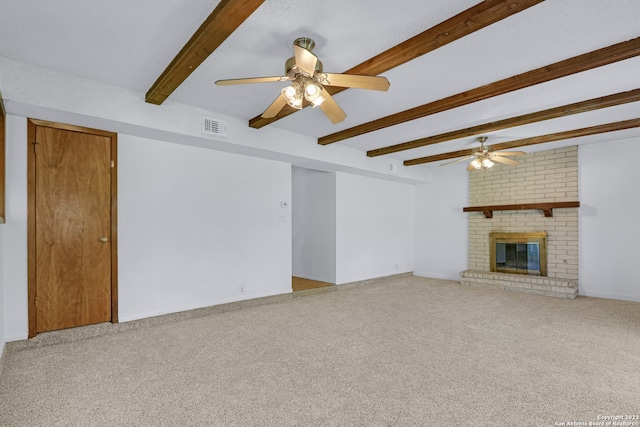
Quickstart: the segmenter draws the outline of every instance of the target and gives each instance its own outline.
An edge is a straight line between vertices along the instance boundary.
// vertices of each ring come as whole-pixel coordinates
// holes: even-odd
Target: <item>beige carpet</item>
[[[0,426],[553,426],[571,422],[598,422],[598,417],[640,414],[640,303],[580,297],[571,301],[509,292],[462,287],[455,282],[406,277],[392,283],[355,287],[290,299],[281,302],[63,344],[8,352],[0,382]]]

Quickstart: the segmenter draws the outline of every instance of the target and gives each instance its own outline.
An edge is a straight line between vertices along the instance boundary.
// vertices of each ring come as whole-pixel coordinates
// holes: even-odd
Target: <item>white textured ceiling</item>
[[[392,83],[388,93],[350,89],[334,96],[347,114],[345,121],[335,126],[317,109],[308,108],[269,125],[317,138],[533,69],[640,36],[640,2],[636,0],[548,0],[382,74]],[[296,0],[267,0],[171,95],[169,99],[247,120],[259,115],[278,94],[283,82],[219,87],[214,85],[215,79],[283,75],[284,61],[292,55],[292,40],[303,35],[316,40],[315,52],[328,72],[342,72],[479,3],[475,0],[371,0],[364,2],[337,0],[317,0],[309,3]],[[0,0],[0,55],[25,62],[144,93],[151,85],[219,2],[212,0],[111,0],[107,1],[89,0]],[[339,142],[363,151],[368,150],[640,87],[640,61],[638,57],[489,99]],[[490,144],[640,117],[639,102],[490,133]],[[388,155],[400,160],[474,147],[473,137]],[[639,128],[527,148],[531,151],[559,146],[640,136]]]

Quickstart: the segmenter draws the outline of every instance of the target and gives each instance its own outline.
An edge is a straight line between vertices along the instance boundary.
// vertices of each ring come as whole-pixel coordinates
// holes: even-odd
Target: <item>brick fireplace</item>
[[[578,208],[552,209],[549,216],[537,209],[497,210],[488,218],[481,212],[469,212],[469,270],[462,272],[461,283],[465,285],[505,289],[565,298],[576,298],[578,287]],[[487,170],[469,171],[470,206],[490,206],[578,201],[578,151],[576,146],[564,148],[529,154],[519,160],[520,164],[515,166],[497,165]],[[496,233],[546,233],[546,275],[514,274],[491,270],[491,232]]]

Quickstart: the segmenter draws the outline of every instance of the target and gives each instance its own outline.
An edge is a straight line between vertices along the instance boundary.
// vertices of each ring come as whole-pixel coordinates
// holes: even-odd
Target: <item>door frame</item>
[[[28,155],[27,180],[27,194],[28,210],[27,217],[28,265],[28,337],[33,339],[37,334],[36,285],[36,225],[35,210],[36,206],[35,187],[36,167],[34,150],[36,142],[36,127],[40,126],[107,137],[111,139],[111,159],[113,163],[111,170],[111,192],[110,196],[111,206],[111,228],[110,232],[111,252],[111,323],[118,323],[118,302],[117,213],[117,133],[77,126],[29,118],[28,123],[27,146]]]

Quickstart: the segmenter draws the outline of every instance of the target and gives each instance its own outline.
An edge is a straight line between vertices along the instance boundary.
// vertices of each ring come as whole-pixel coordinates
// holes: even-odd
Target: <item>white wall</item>
[[[119,300],[121,321],[244,299],[289,292],[292,269],[291,211],[279,207],[282,200],[292,206],[291,164],[199,148],[119,134]],[[432,183],[416,186],[343,173],[328,174],[335,180],[335,283],[339,284],[413,271],[418,275],[457,280],[467,261],[467,218],[461,209],[468,204],[468,177],[463,165],[433,169]],[[630,140],[580,146],[579,153],[580,218],[580,295],[640,301],[635,264],[640,257],[638,213],[640,209],[640,199],[634,196],[640,186],[640,173],[634,163],[640,156],[640,140]],[[0,266],[3,270],[0,279],[0,343],[27,337],[27,193],[26,189],[27,119],[11,115],[7,116],[6,223],[0,227]],[[321,196],[330,204],[329,192]]]
[[[291,227],[288,208],[286,221],[280,221],[281,201],[291,202],[291,165],[284,163],[130,136],[121,134],[119,138],[118,168],[119,304],[120,322],[232,301],[291,292]],[[4,243],[4,340],[11,341],[27,338],[28,330],[27,305],[27,224],[26,179],[27,127],[25,117],[7,116],[7,223],[3,225]]]
[[[468,173],[466,169],[467,164],[459,164],[443,167],[433,168],[432,183],[415,186],[415,267],[414,274],[420,276],[446,279],[459,281],[461,272],[467,269],[468,257],[468,214],[462,212],[463,207],[468,206]]]
[[[292,260],[293,276],[332,283],[336,283],[336,173],[293,167],[292,172],[292,245],[293,249]]]
[[[4,294],[5,286],[4,273],[5,275],[4,260],[4,224],[0,224],[0,359],[1,361],[4,353],[5,345],[5,315],[4,302],[6,298]],[[4,121],[4,115],[0,115],[0,120]],[[4,191],[4,188],[0,188],[0,191]],[[0,374],[2,369],[0,365]]]
[[[640,217],[640,170],[637,163],[640,156],[640,140],[636,138],[622,141],[584,145],[579,147],[579,187],[581,207],[579,209],[579,248],[580,252],[579,295],[640,301],[640,281],[638,274],[638,262],[640,258]]]
[[[4,227],[4,297],[5,341],[12,341],[26,338],[28,333],[27,300],[27,156],[27,123],[26,118],[7,115],[6,132],[6,220]]]
[[[4,306],[4,302],[6,298],[4,295],[4,270],[4,225],[0,224],[0,360],[2,357],[4,352],[5,344],[5,324],[4,315],[5,311]]]
[[[290,210],[281,208],[280,203],[291,201],[291,166],[285,163],[207,150],[119,134],[119,192],[118,196],[119,274],[119,305],[121,322],[129,320],[238,300],[291,292],[291,233]],[[282,214],[286,215],[286,221],[279,220]]]
[[[414,186],[360,176],[336,173],[336,283],[339,284],[413,271],[414,265],[414,241],[413,237],[414,217]]]

